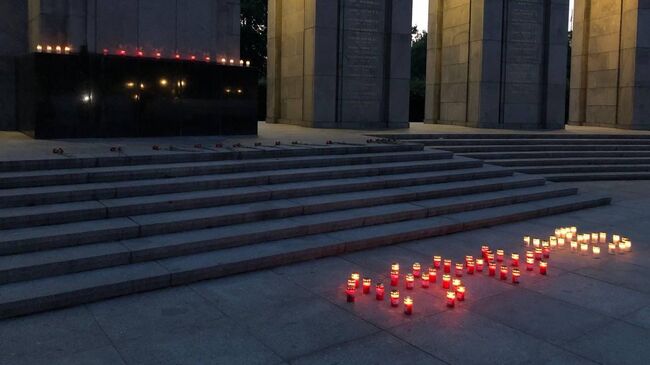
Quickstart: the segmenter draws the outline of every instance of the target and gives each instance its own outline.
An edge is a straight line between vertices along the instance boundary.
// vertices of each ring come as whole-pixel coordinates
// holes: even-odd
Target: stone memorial
[[[650,3],[644,1],[602,0],[598,1],[584,0],[576,0],[572,44],[569,124],[622,128],[627,129],[650,129],[650,65]]]
[[[567,32],[569,0],[429,0],[429,23],[425,122],[484,128],[538,129],[555,129],[564,127],[568,41]]]
[[[303,126],[325,128],[407,128],[409,110],[410,40],[412,0],[353,0],[335,1],[269,0],[268,56],[268,81],[267,122],[294,124]]]

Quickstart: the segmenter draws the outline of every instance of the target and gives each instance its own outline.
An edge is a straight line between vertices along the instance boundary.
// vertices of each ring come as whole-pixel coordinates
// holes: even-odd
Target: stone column
[[[329,128],[408,128],[408,104],[410,69],[410,35],[412,0],[335,0],[329,1],[307,0],[269,0],[268,56],[268,101],[267,122],[293,124],[312,127]]]
[[[0,130],[16,130],[16,113],[15,62],[15,56],[24,55],[27,51],[27,29],[28,11],[27,2],[24,0],[4,0],[0,2],[0,104]]]
[[[630,129],[650,129],[650,120],[647,116],[650,111],[650,71],[650,34],[650,3],[642,0],[576,0],[576,9],[573,34],[570,115],[570,124],[610,127]]]
[[[452,1],[430,0],[427,76],[427,93],[425,123],[453,124],[483,128],[543,129],[563,128],[566,90],[568,0],[458,0]]]

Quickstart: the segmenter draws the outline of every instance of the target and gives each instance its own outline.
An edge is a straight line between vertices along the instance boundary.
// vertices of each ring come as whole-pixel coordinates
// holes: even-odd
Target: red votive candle
[[[414,288],[414,279],[415,281],[413,274],[407,274],[405,278],[406,285],[406,289],[411,290]]]
[[[598,243],[599,238],[599,234],[597,233],[591,233],[591,243],[594,244]]]
[[[478,259],[476,259],[476,271],[478,272],[482,272],[484,267],[484,259],[480,258]]]
[[[526,258],[526,270],[529,271],[533,271],[534,265],[534,258]]]
[[[450,259],[445,259],[443,264],[444,266],[444,273],[449,274],[451,270],[451,267],[452,263]]]
[[[503,280],[507,280],[508,273],[509,271],[508,266],[502,265],[500,268],[500,279]]]
[[[421,267],[420,263],[417,263],[417,262],[412,265],[412,273],[414,277],[419,278],[421,275]]]
[[[447,291],[446,297],[447,301],[447,307],[454,307],[455,303],[455,298],[456,296],[455,291]]]
[[[411,315],[413,311],[413,299],[409,296],[408,296],[404,298],[404,313],[408,315]]]
[[[397,286],[399,281],[399,272],[397,271],[392,271],[390,276],[391,280],[391,286]]]
[[[456,263],[455,266],[455,276],[458,277],[462,277],[463,273],[463,264],[461,263]]]
[[[549,258],[550,256],[550,248],[548,244],[549,243],[545,243],[547,244],[542,247],[542,253],[544,258]]]
[[[355,290],[356,288],[354,279],[349,279],[347,285],[346,292],[347,302],[350,303],[355,302]]]
[[[541,261],[539,265],[539,271],[541,275],[547,275],[547,269],[548,263],[544,261]]]
[[[355,287],[358,288],[360,284],[360,274],[357,272],[353,272],[350,277],[350,278],[355,280]]]
[[[513,268],[512,271],[512,282],[513,284],[517,284],[519,283],[519,279],[521,274],[519,269],[517,268]]]
[[[455,290],[456,287],[462,285],[462,283],[461,279],[457,278],[453,278],[451,288]]]
[[[488,270],[489,276],[495,276],[496,272],[496,263],[492,262],[491,261],[488,265]]]
[[[461,285],[457,287],[456,288],[456,299],[459,301],[464,301],[465,299],[465,294],[466,290],[465,286]]]
[[[443,274],[442,279],[442,285],[443,289],[449,289],[451,284],[451,278],[449,274]]]
[[[526,258],[534,258],[534,254],[533,251],[528,250],[527,252],[526,250]]]
[[[599,235],[599,243],[604,244],[607,242],[607,233],[603,232],[600,232]]]
[[[539,260],[538,261],[542,259],[542,248],[538,247],[539,248],[535,248],[534,252],[534,256],[535,260]]]
[[[517,253],[512,253],[511,256],[511,265],[514,267],[519,267],[519,254]]]
[[[399,272],[400,268],[400,267],[399,263],[395,263],[397,262],[391,264],[391,271],[395,271]]]
[[[392,307],[396,307],[399,306],[399,291],[397,290],[391,290],[390,295],[390,303]]]
[[[500,249],[499,248],[496,252],[496,258],[498,262],[503,262],[504,258],[504,250]]]
[[[467,266],[467,272],[468,274],[473,275],[475,270],[475,262],[473,261],[468,261]]]
[[[466,266],[468,262],[473,261],[474,261],[474,260],[473,256],[469,255],[466,255],[465,258],[465,264]]]
[[[441,256],[434,256],[433,260],[433,264],[435,269],[439,269],[440,268],[442,259]]]
[[[381,301],[383,301],[384,300],[385,288],[383,283],[377,283],[375,286],[376,296],[376,300]]]
[[[488,245],[483,245],[481,248],[482,257],[486,258],[485,257],[486,255],[489,250],[490,250]]]
[[[531,240],[530,236],[524,236],[523,239],[524,244],[526,247],[530,246],[531,242]]]
[[[437,271],[435,268],[431,267],[430,267],[428,271],[429,275],[429,279],[430,283],[435,283],[437,280]]]
[[[424,288],[429,288],[430,284],[430,277],[428,272],[423,272],[421,278],[421,287]]]
[[[488,263],[490,263],[495,262],[494,255],[491,251],[487,253],[487,257]]]
[[[363,294],[369,294],[370,292],[371,284],[372,280],[369,278],[364,278],[363,281],[363,286],[362,288]]]

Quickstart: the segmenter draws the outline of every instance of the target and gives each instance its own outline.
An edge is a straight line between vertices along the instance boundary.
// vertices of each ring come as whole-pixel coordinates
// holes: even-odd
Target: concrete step
[[[494,133],[447,133],[425,134],[370,134],[374,137],[393,139],[404,141],[411,141],[441,139],[551,139],[642,139],[650,139],[650,134],[631,133],[605,134],[565,133],[547,133],[543,132],[537,133],[506,133],[501,131]]]
[[[650,146],[650,139],[557,139],[553,138],[541,139],[523,139],[481,138],[479,139],[440,139],[404,140],[408,143],[420,143],[426,146],[434,146],[442,149],[446,146],[477,146],[486,145],[490,146],[503,145],[511,146],[518,145],[537,145],[535,146],[548,145],[559,146],[570,145],[574,146],[581,145],[609,145],[638,146],[645,147]]]
[[[214,150],[204,149],[196,149],[192,152],[172,151],[159,151],[154,154],[148,154],[128,155],[124,154],[94,157],[70,157],[66,155],[56,155],[46,159],[18,160],[10,160],[0,161],[0,172],[63,169],[70,169],[135,165],[181,163],[207,161],[240,160],[262,158],[274,158],[327,155],[340,155],[370,153],[381,153],[415,151],[423,150],[420,145],[398,144],[372,144],[366,145],[334,144],[332,145],[291,145],[233,148],[218,148]]]
[[[532,144],[530,145],[471,145],[431,146],[431,148],[443,150],[461,154],[496,152],[500,153],[513,152],[550,152],[579,151],[583,152],[590,151],[595,151],[599,152],[606,151],[650,151],[650,146],[628,145],[607,145],[603,144],[579,145],[568,144],[564,145],[544,145]]]
[[[448,159],[452,157],[452,153],[432,150],[416,151],[338,155],[307,156],[280,158],[273,158],[181,163],[136,165],[72,169],[65,169],[7,172],[0,172],[0,188],[27,187],[119,181],[147,179],[153,179],[233,173],[257,171],[353,165],[363,165],[381,163],[418,161],[440,159]]]
[[[413,200],[502,190],[512,188],[543,185],[545,180],[521,176],[507,179],[460,182],[357,193],[323,195],[323,196],[276,200],[172,212],[131,216],[127,218],[113,218],[54,225],[3,230],[0,239],[0,254],[22,253],[57,247],[65,247],[116,239],[125,239],[165,234],[254,222],[362,207],[370,211],[374,209],[390,209],[382,205],[394,202],[409,202]],[[405,207],[399,205],[397,209]],[[365,208],[378,206],[378,208]]]
[[[643,151],[638,150],[636,151],[563,151],[519,152],[495,152],[473,153],[463,153],[462,156],[470,158],[480,159],[486,161],[512,159],[539,159],[562,158],[616,158],[629,157],[633,158],[650,157],[650,150]]]
[[[4,256],[0,257],[0,283],[14,282],[98,268],[160,259],[258,243],[266,241],[300,237],[305,235],[320,234],[361,227],[389,224],[397,222],[500,206],[571,196],[578,192],[575,188],[552,185],[550,186],[536,186],[461,196],[432,199],[424,199],[405,203],[380,206],[372,208],[354,208],[320,214],[306,215],[290,219],[277,219],[254,224],[249,223],[227,226],[220,229],[208,229],[120,241],[47,250],[43,246],[41,251]],[[419,189],[414,189],[413,193],[418,194],[423,192]]]
[[[636,180],[650,180],[650,171],[626,172],[600,172],[579,173],[552,173],[545,175],[545,178],[550,181],[559,182],[584,181],[593,181]]]
[[[650,157],[608,157],[610,158],[602,157],[598,158],[563,158],[517,159],[506,159],[490,160],[491,164],[507,167],[532,166],[556,166],[571,165],[598,165],[599,169],[601,165],[646,165],[650,164]]]
[[[328,180],[361,177],[434,171],[474,168],[482,166],[482,161],[458,157],[453,159],[385,163],[294,169],[286,169],[271,171],[192,176],[173,178],[97,183],[4,189],[0,190],[0,207],[11,207],[31,205],[39,205],[92,200],[101,200],[172,193],[262,185],[279,184],[302,181]]]
[[[536,166],[532,165],[526,166],[518,166],[514,169],[519,172],[529,174],[542,174],[546,175],[557,174],[592,173],[627,173],[650,172],[650,165],[638,165],[640,164],[633,165],[619,164],[617,165],[571,165],[549,166]]]
[[[158,195],[139,197],[21,207],[0,208],[0,229],[11,229],[78,222],[88,220],[123,217],[214,207],[310,196],[312,200],[333,199],[328,194],[338,194],[348,200],[363,196],[372,197],[374,202],[383,203],[395,202],[401,199],[407,200],[408,196],[401,198],[403,190],[395,188],[426,184],[422,189],[434,192],[441,189],[447,192],[464,192],[473,186],[489,187],[503,182],[510,183],[509,179],[498,179],[499,177],[512,175],[511,171],[486,168],[480,168],[484,171],[474,171],[470,174],[465,170],[454,170],[444,173],[438,172],[400,175],[384,177],[374,177],[338,180],[326,180],[329,184],[308,182],[301,185],[294,183],[274,185],[272,189],[261,186]],[[514,181],[530,179],[522,176],[510,179]],[[479,173],[482,180],[460,181],[477,177]],[[435,185],[445,181],[455,181],[453,183]],[[543,183],[543,179],[535,178],[539,182]],[[343,204],[342,200],[336,203]]]
[[[483,227],[607,204],[610,199],[575,196],[522,203],[496,208],[484,209],[438,217],[432,217],[370,227],[344,229],[330,234],[319,233],[296,239],[268,240],[258,244],[218,250],[194,255],[165,259],[154,262],[136,263],[8,284],[0,286],[0,317],[4,318],[71,306],[114,297],[229,275],[359,250]]]

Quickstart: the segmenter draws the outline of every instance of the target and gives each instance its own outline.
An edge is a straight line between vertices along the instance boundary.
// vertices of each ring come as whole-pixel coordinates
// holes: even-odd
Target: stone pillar
[[[650,129],[650,120],[648,116],[650,109],[650,22],[650,3],[642,0],[576,0],[576,7],[572,45],[571,95],[570,102],[570,124],[635,129]]]
[[[540,129],[563,128],[566,90],[568,0],[430,0],[427,72],[427,93],[425,122],[484,128]]]
[[[412,0],[269,0],[268,57],[268,78],[267,122],[293,124],[311,127],[330,128],[408,128],[408,109],[410,69],[410,39]]]
[[[15,96],[16,92],[15,79],[15,56],[21,55],[27,53],[27,31],[28,9],[26,0],[1,0],[0,5],[0,99],[0,130],[16,130],[16,100]]]

